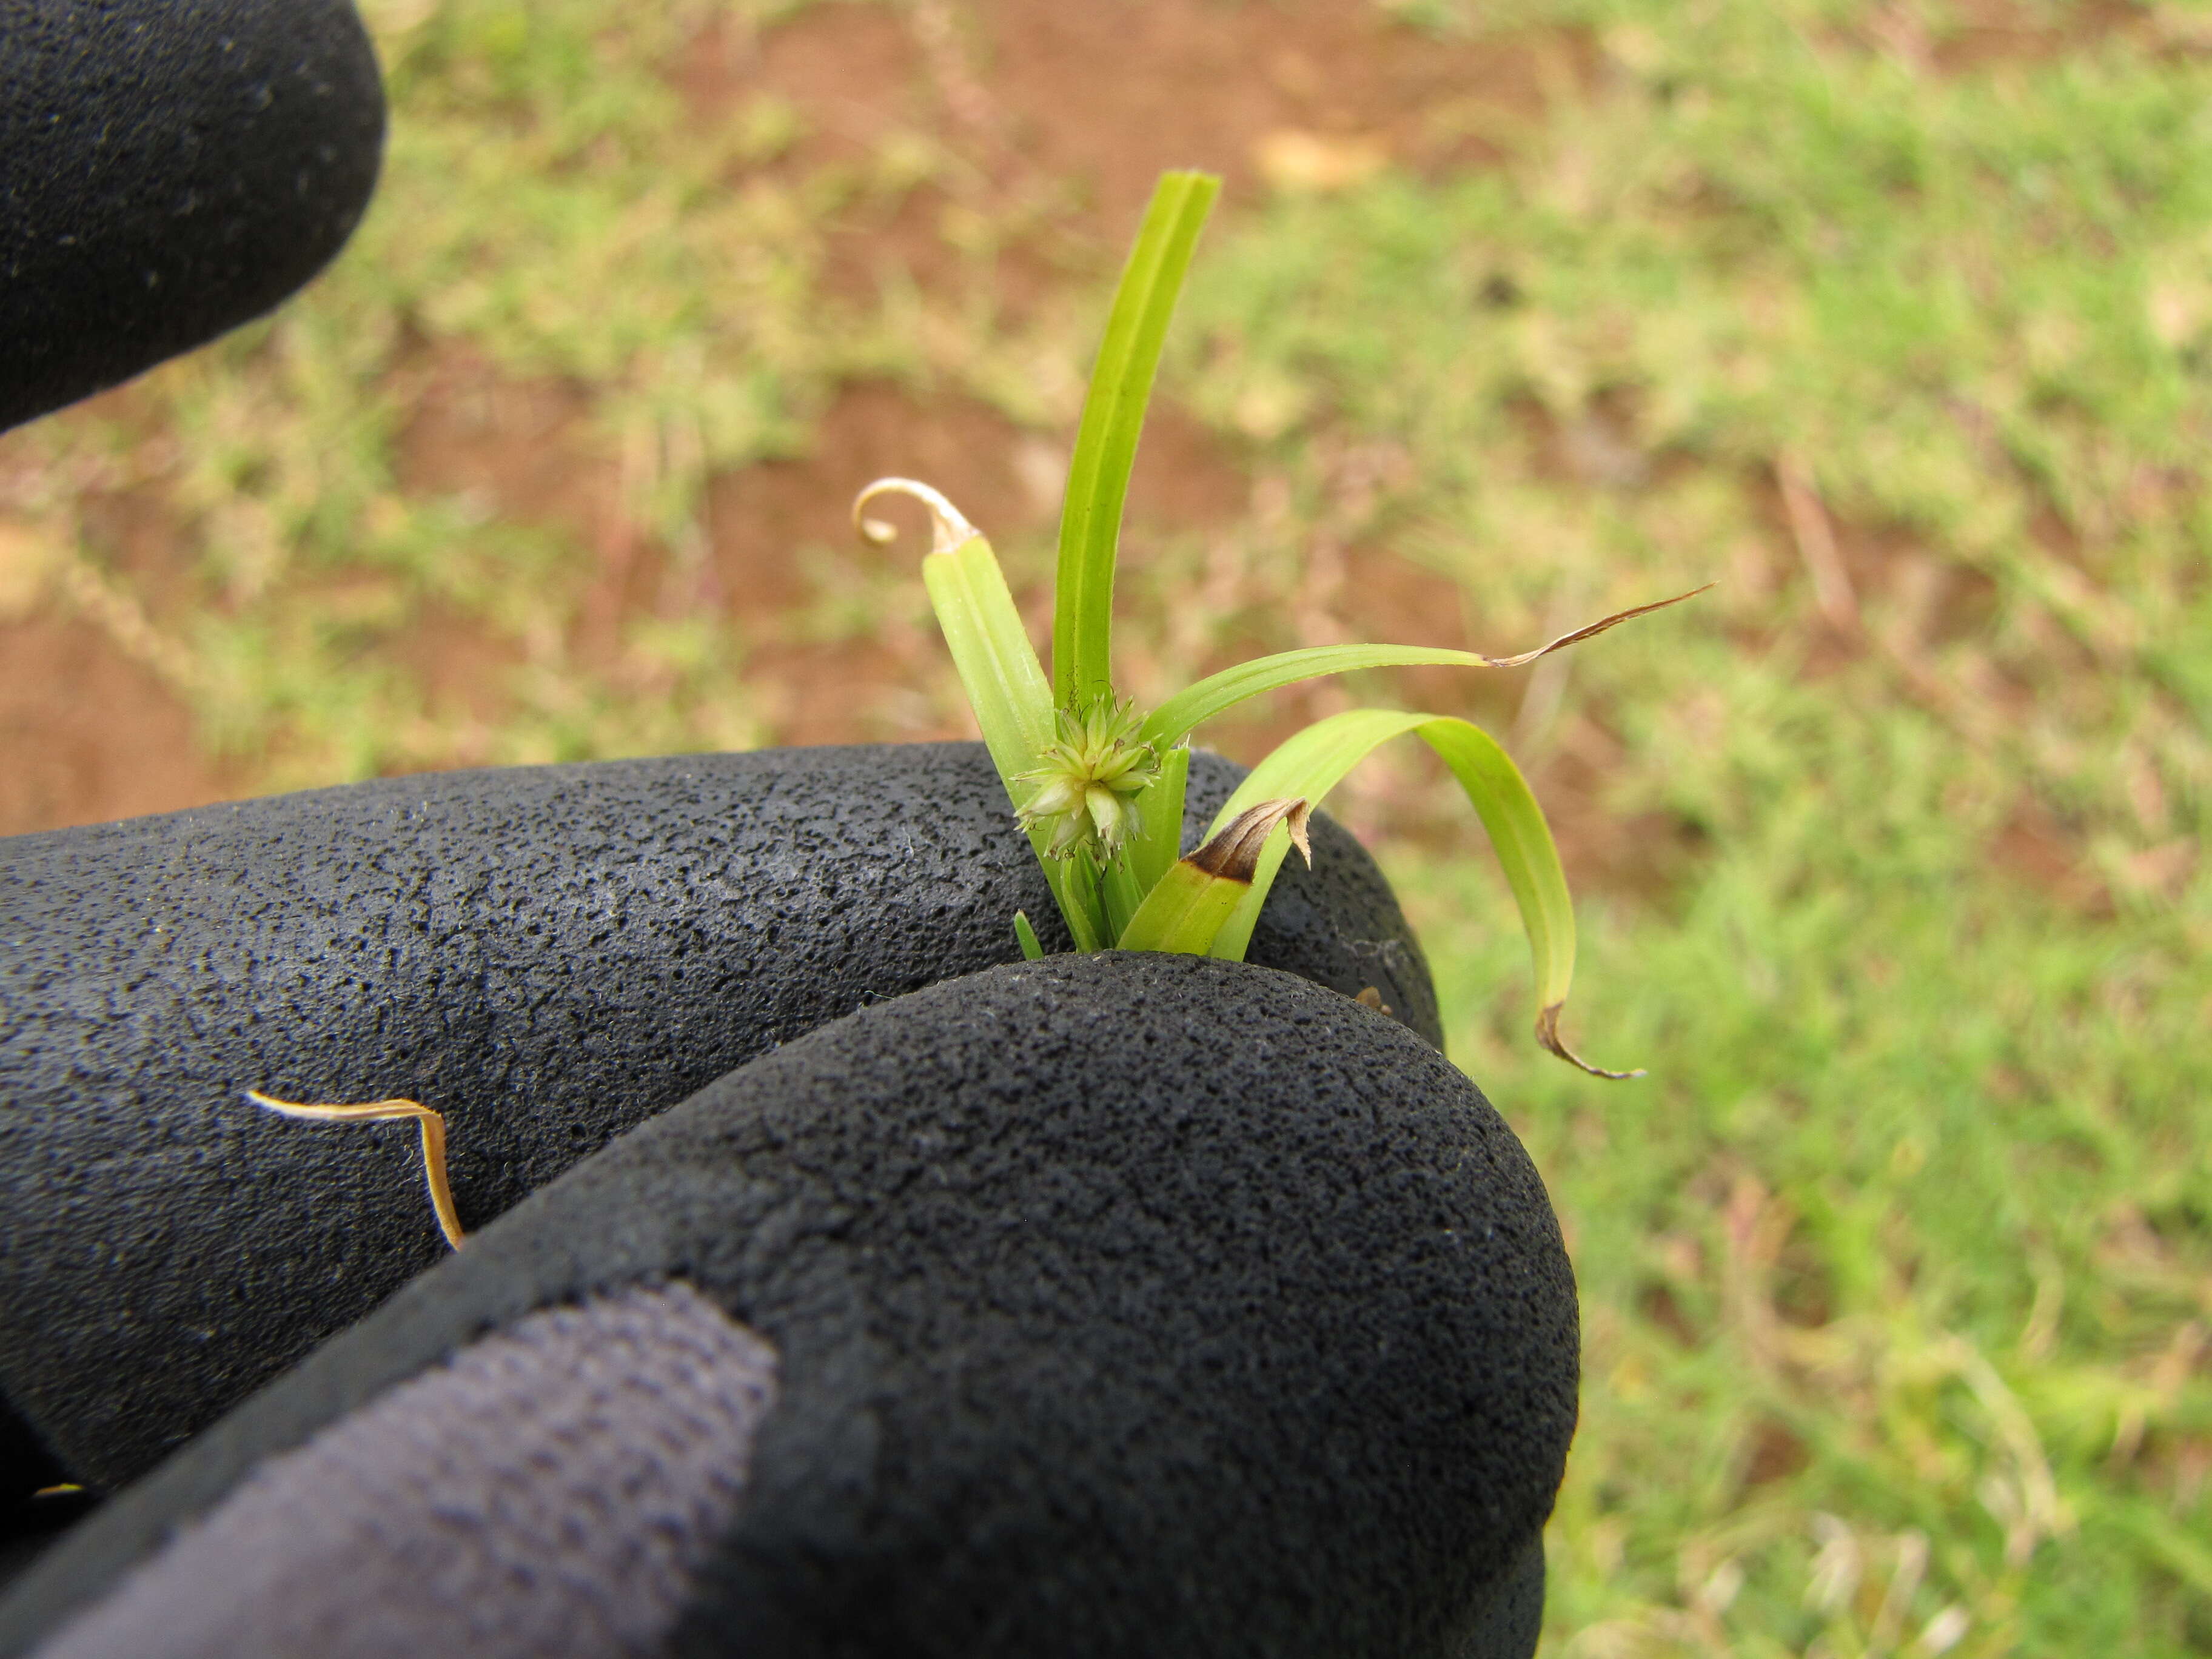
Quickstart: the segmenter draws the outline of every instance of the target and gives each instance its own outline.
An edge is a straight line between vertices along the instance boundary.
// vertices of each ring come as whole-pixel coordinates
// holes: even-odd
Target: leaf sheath
[[[1229,922],[1252,885],[1271,841],[1293,842],[1311,859],[1305,826],[1310,808],[1304,799],[1282,799],[1258,802],[1243,810],[1189,855],[1173,866],[1145,898],[1116,942],[1120,949],[1209,955],[1221,928]]]

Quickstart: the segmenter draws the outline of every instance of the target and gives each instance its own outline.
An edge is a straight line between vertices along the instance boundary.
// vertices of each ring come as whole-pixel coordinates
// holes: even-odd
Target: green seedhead
[[[1078,949],[1152,949],[1242,959],[1273,881],[1292,844],[1304,854],[1306,815],[1350,769],[1381,743],[1410,732],[1427,741],[1460,781],[1488,832],[1519,907],[1540,993],[1536,1034],[1546,1049],[1598,1076],[1624,1077],[1580,1060],[1559,1034],[1576,954],[1572,909],[1555,843],[1526,781],[1498,742],[1464,720],[1382,708],[1350,710],[1299,732],[1261,761],[1217,816],[1199,850],[1177,859],[1190,735],[1198,726],[1252,696],[1320,676],[1390,665],[1516,666],[1690,594],[1611,615],[1530,651],[1504,658],[1438,648],[1364,644],[1312,647],[1257,659],[1211,676],[1146,714],[1116,692],[1110,674],[1112,598],[1121,514],[1139,434],[1170,315],[1219,181],[1189,171],[1162,177],[1117,289],[1081,419],[1060,528],[1050,679],[1036,657],[988,541],[933,488],[891,477],[867,485],[854,504],[855,524],[870,540],[886,544],[896,532],[864,512],[878,495],[909,494],[929,507],[935,532],[924,580],[985,740]],[[1015,919],[1025,955],[1042,951],[1027,917]]]
[[[1161,769],[1158,752],[1140,733],[1141,720],[1129,705],[1100,696],[1083,709],[1064,708],[1056,711],[1057,737],[1046,749],[1042,764],[1021,776],[1033,791],[1017,811],[1023,829],[1051,828],[1047,857],[1065,858],[1088,854],[1106,863],[1118,857],[1139,821],[1133,799],[1157,781]]]

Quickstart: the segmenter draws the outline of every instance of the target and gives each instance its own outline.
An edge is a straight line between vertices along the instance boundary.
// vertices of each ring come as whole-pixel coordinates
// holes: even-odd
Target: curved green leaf
[[[1554,651],[1587,639],[1628,620],[1683,602],[1713,585],[1708,584],[1686,593],[1615,613],[1567,633],[1533,650],[1505,657],[1442,648],[1376,644],[1346,644],[1304,648],[1255,659],[1210,676],[1167,700],[1147,719],[1139,735],[1161,747],[1182,741],[1196,727],[1250,697],[1310,678],[1378,667],[1429,665],[1510,668],[1523,665]]]
[[[1054,733],[1054,714],[1049,687],[990,544],[977,532],[945,551],[930,553],[922,561],[925,587],[994,765],[1017,806],[1027,793],[1015,780],[1036,767]]]
[[[1177,859],[1184,813],[1190,750],[1185,746],[1164,747],[1158,779],[1136,800],[1140,826],[1124,852],[1139,892],[1148,892]]]
[[[1540,1006],[1535,1034],[1547,1050],[1595,1075],[1619,1079],[1642,1073],[1609,1072],[1591,1065],[1574,1054],[1559,1034],[1558,1023],[1572,981],[1576,945],[1571,902],[1558,853],[1541,811],[1520,771],[1494,738],[1467,720],[1421,713],[1370,708],[1349,711],[1320,721],[1290,738],[1253,769],[1213,821],[1217,830],[1257,801],[1297,795],[1318,804],[1352,767],[1380,744],[1408,732],[1419,733],[1453,771],[1484,824],[1520,910],[1530,948]],[[1274,874],[1264,860],[1235,916],[1217,934],[1214,954],[1240,957]]]
[[[1199,726],[1251,697],[1311,678],[1379,667],[1428,665],[1492,666],[1495,660],[1477,653],[1444,648],[1370,644],[1344,644],[1303,648],[1255,659],[1212,675],[1169,698],[1148,717],[1139,735],[1159,746],[1181,741]]]

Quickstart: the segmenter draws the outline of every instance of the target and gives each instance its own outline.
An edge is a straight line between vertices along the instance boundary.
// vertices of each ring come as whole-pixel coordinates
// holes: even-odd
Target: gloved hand
[[[1572,1279],[1542,1186],[1519,1144],[1476,1090],[1428,1043],[1350,999],[1271,969],[1187,957],[1104,954],[1001,966],[861,1011],[752,1061],[572,1169],[82,1524],[0,1602],[0,1655],[54,1659],[398,1659],[398,1656],[918,1656],[1527,1657],[1542,1600],[1540,1539],[1576,1419],[1577,1319]]]
[[[0,1400],[76,1480],[110,1487],[136,1475],[442,1255],[410,1127],[334,1128],[283,1121],[245,1098],[249,1088],[294,1101],[417,1100],[445,1114],[461,1220],[478,1227],[619,1133],[763,1052],[861,1006],[1018,955],[1011,917],[1024,908],[1053,949],[1067,944],[1042,876],[980,744],[778,750],[395,779],[0,842]],[[1316,817],[1314,871],[1286,866],[1255,935],[1250,957],[1353,994],[1368,986],[1432,1043],[1438,1038],[1426,967],[1385,882],[1348,834]],[[1242,771],[1204,755],[1191,768],[1189,846]]]
[[[111,386],[266,312],[310,279],[343,245],[366,207],[380,168],[386,111],[374,57],[357,14],[340,0],[0,0],[0,430]]]

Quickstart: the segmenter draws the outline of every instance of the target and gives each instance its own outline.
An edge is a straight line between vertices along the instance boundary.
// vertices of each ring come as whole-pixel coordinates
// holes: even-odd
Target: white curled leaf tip
[[[878,479],[864,488],[854,499],[852,512],[854,526],[864,539],[875,545],[888,546],[896,539],[897,528],[887,521],[866,516],[866,507],[878,496],[890,494],[905,495],[923,503],[930,514],[933,527],[933,554],[949,553],[980,533],[939,489],[916,480],[893,477]]]

